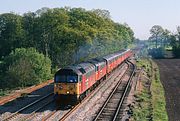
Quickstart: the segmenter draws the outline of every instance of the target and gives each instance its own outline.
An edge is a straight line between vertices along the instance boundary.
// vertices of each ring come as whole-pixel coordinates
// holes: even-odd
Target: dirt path
[[[169,121],[180,121],[180,59],[156,59],[155,61],[158,65],[160,69],[160,78],[162,82],[163,86],[165,90],[166,102],[166,109],[168,113]]]

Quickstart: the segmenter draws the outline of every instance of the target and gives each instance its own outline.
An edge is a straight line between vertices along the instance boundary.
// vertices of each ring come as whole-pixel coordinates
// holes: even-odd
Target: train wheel
[[[83,97],[82,93],[79,97],[78,103],[79,102],[80,104],[83,99]]]

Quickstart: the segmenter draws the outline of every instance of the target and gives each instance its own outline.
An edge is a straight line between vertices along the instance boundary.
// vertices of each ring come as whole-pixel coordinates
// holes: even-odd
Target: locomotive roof
[[[118,56],[119,56],[130,50],[131,49],[127,49],[125,50],[121,50],[116,53],[114,53]]]
[[[95,58],[87,61],[87,62],[94,64],[97,66],[101,65],[106,62],[104,61],[106,60],[104,60],[101,58]]]
[[[68,66],[63,69],[66,70],[71,70],[79,75],[81,75],[88,72],[93,70],[95,68],[93,64],[86,62],[85,62],[75,65]],[[63,70],[62,68],[61,70]]]
[[[68,66],[63,69],[61,69],[56,73],[58,73],[62,72],[66,70],[66,71],[70,70],[68,71],[73,71],[75,73],[79,75],[81,75],[88,72],[93,71],[94,68],[95,70],[95,66],[91,63],[94,63],[96,65],[101,65],[104,61],[104,59],[109,61],[110,60],[114,59],[116,57],[121,55],[126,52],[130,50],[130,49],[126,50],[122,50],[114,54],[112,54],[105,56],[101,58],[95,58],[90,60],[86,62],[85,62],[75,65]]]
[[[116,53],[114,54],[121,55],[127,51],[128,50],[121,50]]]
[[[95,66],[92,64],[88,62],[83,62],[85,63],[81,63],[76,66],[82,67],[79,69],[82,73],[86,73],[93,70],[94,68],[95,70]]]
[[[116,57],[121,55],[130,50],[129,49],[125,50],[121,50],[113,54],[112,54],[102,57],[108,61],[113,59],[116,58]]]
[[[117,54],[111,54],[109,55],[103,57],[103,58],[109,61],[110,60],[115,59],[113,58],[117,57]]]
[[[59,70],[57,73],[66,72],[64,71],[68,72],[66,71],[73,73],[71,72],[78,74],[78,75],[82,75],[81,71],[76,67],[78,66],[68,66],[64,68]]]

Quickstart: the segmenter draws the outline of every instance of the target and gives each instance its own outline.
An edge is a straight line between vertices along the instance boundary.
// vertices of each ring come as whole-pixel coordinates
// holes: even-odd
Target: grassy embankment
[[[140,60],[137,65],[139,66],[137,67],[143,67],[144,69],[145,74],[142,76],[145,77],[141,79],[141,84],[142,90],[135,95],[136,99],[136,103],[133,109],[133,120],[138,121],[147,121],[151,120],[156,121],[168,121],[168,118],[167,113],[165,108],[166,104],[164,94],[164,90],[162,85],[160,81],[160,77],[159,70],[156,64],[150,60],[143,59],[145,60]]]

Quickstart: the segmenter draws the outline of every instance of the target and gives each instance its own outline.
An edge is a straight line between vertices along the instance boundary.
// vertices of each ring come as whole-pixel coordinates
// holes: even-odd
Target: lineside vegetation
[[[165,95],[163,87],[161,83],[160,78],[159,70],[157,64],[152,61],[151,62],[151,66],[153,70],[152,69],[153,74],[151,86],[152,101],[153,113],[153,120],[156,121],[168,121],[168,118],[166,108],[165,96],[163,95]]]
[[[4,74],[1,78],[2,78],[0,88],[4,90],[11,89],[19,87],[24,87],[34,85],[34,84],[38,84],[48,79],[52,78],[51,73],[51,60],[47,57],[46,57],[41,53],[37,52],[34,48],[26,48],[28,49],[22,48],[16,48],[10,55],[4,58],[3,70]]]
[[[157,121],[168,121],[168,118],[165,106],[166,106],[166,104],[164,94],[164,90],[160,80],[159,70],[157,66],[152,60],[146,59],[139,60],[138,67],[143,67],[146,74],[143,74],[144,78],[142,78],[141,83],[142,88],[140,92],[139,92],[135,95],[136,103],[134,107],[133,109],[132,107],[133,113],[133,120],[138,121],[150,121],[148,120]]]

